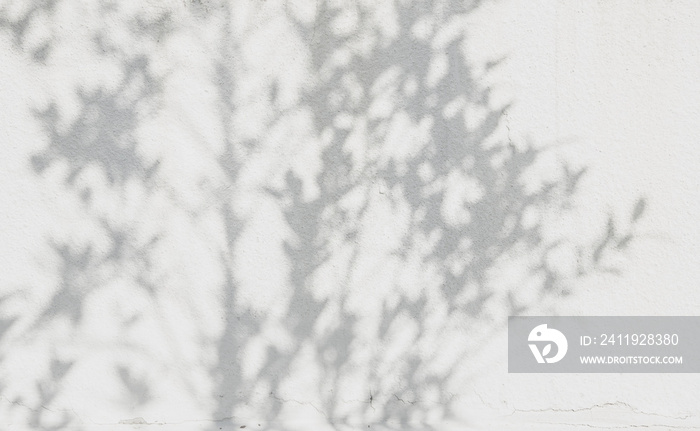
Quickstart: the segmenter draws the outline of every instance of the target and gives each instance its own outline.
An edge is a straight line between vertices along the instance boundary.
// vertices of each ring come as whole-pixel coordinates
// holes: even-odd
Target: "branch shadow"
[[[315,82],[300,103],[312,110],[317,135],[327,137],[320,155],[321,167],[313,177],[292,168],[286,173],[285,188],[271,192],[279,200],[294,236],[284,245],[291,264],[292,295],[283,325],[293,335],[295,349],[269,352],[260,376],[272,376],[269,395],[280,402],[267,416],[277,418],[294,392],[284,381],[300,357],[312,358],[317,369],[317,398],[305,398],[331,423],[360,427],[378,424],[397,429],[427,429],[452,414],[450,383],[464,371],[487,342],[467,343],[465,337],[487,340],[504,326],[506,316],[523,314],[549,296],[565,295],[573,279],[606,269],[603,256],[616,251],[634,237],[633,224],[644,211],[645,199],[639,199],[630,226],[623,235],[612,218],[595,244],[578,244],[566,238],[546,239],[546,213],[566,212],[586,171],[561,164],[559,178],[543,181],[534,192],[526,181],[547,148],[508,142],[497,132],[508,106],[493,109],[489,103],[490,88],[481,88],[463,51],[466,31],[444,32],[481,3],[445,2],[429,5],[406,2],[393,4],[396,22],[373,22],[371,7],[320,2],[313,25],[296,24],[304,39],[309,40]],[[391,282],[380,281],[382,270],[365,271],[373,243],[392,243],[376,267],[391,266]],[[575,274],[563,274],[547,257],[561,248],[573,248],[577,265]],[[503,286],[492,273],[506,268],[509,259],[528,257],[520,277]],[[402,267],[417,267],[410,275],[431,274],[430,284],[410,290]],[[339,34],[337,21],[351,13],[359,17],[353,26],[357,33]],[[357,301],[381,307],[371,320],[356,306]],[[336,278],[318,279],[327,266],[342,266]],[[523,284],[536,285],[528,300],[517,297]],[[320,299],[321,283],[334,283],[333,294]],[[384,229],[402,231],[397,239],[371,226],[385,222]],[[365,389],[346,391],[357,396],[348,402],[342,392],[359,382]],[[380,206],[389,214],[377,221]],[[460,340],[470,347],[453,347]],[[401,144],[409,148],[405,151],[394,149]],[[359,40],[371,40],[359,49]],[[316,190],[311,199],[304,190]],[[444,334],[457,335],[457,339],[447,339]],[[303,353],[311,345],[312,354]]]
[[[176,270],[181,261],[167,254],[167,238],[196,236],[210,247],[219,282],[214,292],[219,308],[220,326],[215,338],[203,335],[194,349],[215,351],[214,359],[182,378],[189,389],[205,374],[210,384],[204,397],[213,420],[210,430],[239,425],[242,417],[260,417],[268,428],[278,426],[300,405],[310,406],[332,426],[436,429],[435,424],[454,415],[454,382],[467,380],[484,371],[473,365],[493,334],[503,329],[506,316],[523,314],[549,299],[566,294],[573,280],[601,271],[619,271],[607,263],[607,255],[622,252],[635,237],[634,225],[645,213],[645,199],[639,199],[628,224],[612,218],[593,244],[548,236],[548,215],[566,213],[587,170],[561,165],[556,179],[530,180],[547,148],[504,138],[501,122],[509,106],[495,107],[463,49],[468,40],[463,22],[482,2],[395,2],[387,23],[386,13],[360,2],[318,1],[312,21],[302,19],[285,4],[282,17],[308,54],[310,79],[293,107],[270,109],[269,125],[282,122],[290,110],[310,112],[314,137],[319,140],[307,165],[288,162],[264,186],[265,197],[280,213],[287,233],[281,244],[288,268],[283,314],[261,313],[241,304],[238,243],[251,222],[238,209],[244,187],[241,175],[264,143],[240,137],[231,120],[241,112],[237,91],[246,74],[240,47],[250,35],[232,28],[234,13],[230,2],[193,1],[184,5],[202,25],[219,25],[220,49],[213,54],[210,81],[221,133],[220,144],[207,149],[192,142],[210,172],[202,175],[194,190],[207,197],[207,205],[194,205],[177,198],[182,192],[161,173],[164,160],[146,156],[139,131],[150,112],[158,111],[167,80],[151,70],[157,52],[132,53],[129,45],[114,43],[104,27],[92,35],[96,57],[117,58],[122,77],[116,85],[78,86],[74,91],[79,110],[70,120],[58,100],[35,112],[35,120],[43,126],[48,145],[28,161],[38,177],[47,178],[56,166],[66,166],[63,187],[81,201],[81,212],[94,231],[83,244],[60,235],[46,240],[46,247],[57,262],[56,286],[21,336],[37,337],[68,321],[70,334],[81,334],[92,295],[120,287],[118,281],[127,276],[155,306],[140,310],[118,325],[125,334],[138,319],[162,319],[164,339],[175,340],[160,309],[173,281],[162,273]],[[28,422],[34,428],[57,429],[82,421],[75,412],[45,410],[63,390],[62,383],[84,358],[50,351],[48,371],[38,379],[34,396],[4,395],[17,408],[30,406]],[[37,16],[51,17],[61,1],[34,2],[23,14],[0,10],[0,29],[10,34],[16,47],[40,66],[51,60],[53,39],[31,44],[28,29]],[[146,207],[163,198],[187,215],[184,233],[165,223],[156,230],[145,228],[152,213],[145,211],[126,218],[98,204],[111,200],[118,208],[131,202],[134,186],[140,190],[139,205]],[[153,381],[134,362],[116,361],[107,365],[120,380],[127,404],[140,409],[156,399]],[[166,10],[155,18],[131,17],[122,26],[135,39],[162,45],[178,28]],[[247,352],[271,325],[284,333],[285,344],[268,343],[253,372],[244,370]],[[215,238],[202,234],[199,225],[210,216],[221,233]],[[550,257],[564,250],[575,270],[563,271]],[[266,83],[273,106],[283,85],[272,77]],[[0,341],[20,317],[2,317],[0,321]],[[104,14],[120,9],[115,3],[104,2]]]

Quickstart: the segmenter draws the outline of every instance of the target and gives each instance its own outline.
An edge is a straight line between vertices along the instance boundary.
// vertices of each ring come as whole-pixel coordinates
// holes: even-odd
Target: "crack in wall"
[[[37,413],[42,411],[47,411],[53,413],[68,413],[72,414],[82,422],[81,416],[72,408],[68,409],[52,409],[47,407],[43,405],[39,405],[38,408],[34,408],[25,404],[20,401],[13,401],[4,396],[0,396],[0,400],[3,400],[9,404],[18,406],[28,410],[32,412]]]
[[[286,399],[276,396],[273,392],[269,392],[269,397],[274,399],[282,403],[295,403],[301,405],[307,405],[311,407],[322,415],[327,419],[330,421],[330,417],[324,412],[317,407],[311,402],[304,402],[292,399]]]
[[[406,401],[399,397],[395,394],[394,393],[394,397],[399,401],[405,404],[409,404],[413,405],[416,404],[417,401]]]
[[[634,414],[649,417],[663,418],[678,421],[686,421],[690,419],[697,419],[698,417],[692,414],[676,416],[644,411],[625,402],[620,401],[595,404],[587,407],[565,409],[559,408],[531,409],[520,409],[514,408],[508,416],[512,416],[516,413],[570,413],[591,412],[595,410],[605,411],[615,407],[621,407]],[[555,422],[537,421],[537,425],[553,425],[568,426],[574,428],[615,429],[636,429],[693,430],[700,430],[700,424],[692,425],[665,423],[632,423],[621,425],[607,425],[604,423],[595,424],[590,422],[591,417],[586,417],[587,422]]]
[[[697,417],[693,415],[674,416],[651,412],[646,412],[635,407],[627,403],[620,401],[615,402],[607,402],[593,405],[588,407],[565,409],[557,408],[535,409],[523,409],[513,408],[509,416],[511,416],[517,413],[543,413],[547,412],[556,413],[575,413],[585,411],[591,411],[597,409],[605,409],[611,407],[624,407],[630,410],[631,412],[648,416],[654,416],[677,420],[685,420]]]
[[[561,425],[575,427],[582,427],[600,429],[620,429],[643,428],[661,428],[666,430],[671,429],[696,430],[700,430],[700,426],[686,426],[678,425],[656,424],[650,424],[646,425],[642,424],[635,424],[615,426],[605,426],[582,423],[553,422],[541,422],[541,424],[552,425]]]

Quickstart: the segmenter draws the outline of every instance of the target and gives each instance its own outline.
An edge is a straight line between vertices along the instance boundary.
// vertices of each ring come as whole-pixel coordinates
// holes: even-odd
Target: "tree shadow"
[[[550,149],[508,142],[497,132],[507,107],[490,107],[489,88],[481,88],[463,51],[466,29],[453,29],[481,2],[441,2],[437,4],[393,3],[395,21],[383,22],[373,17],[370,7],[320,2],[313,26],[296,23],[305,40],[309,40],[315,82],[300,103],[312,111],[317,135],[326,136],[317,173],[312,177],[293,168],[286,173],[286,187],[273,192],[284,207],[285,220],[295,235],[285,245],[291,266],[292,296],[283,322],[295,341],[295,349],[269,352],[261,376],[272,376],[270,396],[281,402],[267,414],[276,418],[294,391],[283,381],[300,357],[314,361],[318,396],[308,398],[331,424],[380,424],[398,429],[431,428],[427,422],[449,416],[453,393],[447,390],[493,333],[501,329],[507,316],[525,313],[548,296],[565,295],[572,280],[603,269],[603,255],[625,245],[633,236],[632,229],[621,235],[612,219],[595,244],[578,244],[566,238],[546,238],[546,214],[566,212],[586,169],[573,170],[563,163],[558,178],[543,181],[534,191],[527,181],[542,155]],[[572,248],[577,265],[575,274],[562,273],[547,257],[561,248]],[[508,269],[509,261],[526,258],[519,276],[505,283],[492,273]],[[358,16],[351,33],[340,34],[338,20],[351,14]],[[374,244],[389,243],[371,270],[366,266]],[[408,278],[427,274],[430,281],[419,288]],[[334,278],[318,278],[330,266],[341,267]],[[324,283],[334,283],[333,294],[319,299]],[[366,313],[355,305],[359,300],[380,311]],[[531,285],[527,300],[517,297],[524,284]],[[644,199],[639,200],[631,221],[643,213]],[[342,393],[366,395],[348,404]],[[351,390],[358,381],[364,391]],[[304,190],[315,189],[312,199]],[[311,356],[302,352],[312,345]],[[472,336],[485,341],[470,343]],[[332,323],[324,322],[331,312]]]
[[[282,25],[303,44],[310,75],[295,101],[282,108],[280,75],[265,78],[268,114],[258,138],[244,137],[232,120],[246,110],[237,91],[250,75],[242,47],[253,34],[233,28],[235,13],[230,2],[188,1],[183,7],[203,29],[216,28],[218,49],[208,54],[212,72],[203,86],[210,94],[220,135],[211,146],[195,133],[189,148],[206,167],[188,183],[178,183],[161,170],[170,162],[166,151],[149,156],[140,129],[161,108],[168,77],[153,71],[161,46],[180,30],[167,9],[148,18],[125,14],[122,25],[132,42],[114,42],[107,28],[98,26],[92,38],[95,57],[116,59],[120,73],[117,83],[75,87],[78,114],[69,115],[59,99],[36,111],[35,119],[43,126],[48,145],[28,160],[37,175],[55,179],[47,173],[63,165],[65,190],[78,197],[90,234],[82,243],[61,235],[46,240],[47,249],[57,262],[56,287],[20,335],[47,343],[41,336],[66,321],[69,334],[82,335],[91,297],[120,287],[125,278],[153,307],[139,309],[116,325],[127,335],[135,321],[152,321],[174,352],[179,343],[163,310],[180,271],[216,268],[215,287],[201,294],[217,298],[217,308],[193,311],[193,319],[220,316],[215,338],[204,328],[192,347],[202,352],[213,349],[215,358],[181,374],[183,385],[205,401],[214,430],[256,416],[268,426],[282,424],[291,410],[309,405],[331,425],[361,427],[379,424],[395,429],[428,428],[453,415],[454,384],[482,372],[473,364],[492,335],[504,328],[506,316],[526,313],[549,298],[565,295],[575,279],[600,271],[619,270],[608,265],[605,255],[621,252],[634,238],[634,224],[644,213],[645,200],[640,199],[624,229],[612,218],[593,244],[548,235],[548,219],[567,212],[586,170],[562,165],[556,178],[531,180],[548,148],[505,139],[501,122],[508,106],[495,107],[464,52],[466,19],[482,2],[393,3],[390,12],[359,2],[318,1],[312,20],[304,19],[285,3],[275,21],[259,23],[261,27]],[[301,163],[283,159],[280,170],[262,182],[263,201],[272,202],[286,228],[279,240],[288,268],[282,312],[260,311],[242,303],[239,242],[254,220],[239,209],[247,198],[242,172],[250,169],[272,130],[294,110],[309,113],[314,140]],[[81,421],[77,414],[44,409],[61,393],[66,376],[86,358],[52,350],[32,396],[2,394],[18,409],[30,406],[30,426],[57,429]],[[33,4],[23,12],[0,10],[0,28],[10,34],[16,47],[39,65],[48,63],[59,38],[35,42],[28,31],[40,16],[50,21],[61,0]],[[106,365],[118,377],[130,406],[145,407],[155,398],[154,378],[140,369],[151,353],[144,349],[131,361],[116,360]],[[252,372],[243,366],[259,339],[267,340]],[[99,6],[106,20],[122,9],[107,1]],[[204,243],[201,248],[172,246],[179,237]],[[0,340],[19,317],[1,317]],[[269,341],[269,327],[283,334],[284,343]],[[563,255],[574,270],[563,270],[554,255]],[[209,389],[195,389],[204,374]],[[164,218],[157,228],[151,227],[154,214]],[[137,41],[153,51],[131,50]],[[201,225],[210,222],[216,234],[207,233]],[[204,199],[182,198],[193,190]]]

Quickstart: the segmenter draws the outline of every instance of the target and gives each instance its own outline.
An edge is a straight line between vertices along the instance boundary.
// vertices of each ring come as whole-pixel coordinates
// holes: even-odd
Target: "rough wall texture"
[[[699,136],[700,6],[682,1],[534,1],[268,0],[28,1],[0,1],[0,263],[0,428],[5,429],[319,430],[342,429],[452,430],[700,429],[700,377],[693,375],[509,375],[506,371],[506,319],[508,315],[694,315],[700,308],[700,232],[695,223],[700,212]]]

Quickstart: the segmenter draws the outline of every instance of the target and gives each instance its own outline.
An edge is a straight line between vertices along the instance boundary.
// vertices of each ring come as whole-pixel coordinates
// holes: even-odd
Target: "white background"
[[[387,429],[552,429],[700,429],[700,381],[697,375],[508,375],[503,299],[511,292],[524,295],[525,315],[696,315],[700,307],[700,231],[696,223],[700,214],[700,80],[700,7],[689,1],[487,1],[469,13],[442,16],[433,47],[439,53],[441,39],[463,31],[463,51],[478,85],[492,88],[487,107],[497,111],[509,103],[489,141],[541,149],[532,178],[560,178],[562,163],[587,170],[565,208],[546,203],[540,208],[542,240],[531,248],[512,248],[488,268],[486,285],[498,293],[483,315],[445,317],[449,304],[438,295],[442,273],[424,259],[432,237],[416,235],[407,256],[396,257],[413,211],[390,184],[368,174],[343,199],[323,194],[323,150],[336,141],[360,166],[381,167],[384,159],[409,160],[428,142],[380,82],[382,63],[377,59],[375,89],[365,94],[375,104],[346,116],[330,111],[325,118],[304,95],[316,89],[330,101],[335,85],[352,94],[352,78],[322,89],[328,75],[314,66],[314,52],[320,52],[324,25],[340,35],[358,35],[354,43],[331,45],[331,66],[354,73],[359,66],[343,62],[345,53],[370,52],[397,34],[399,2],[328,2],[342,12],[335,22],[312,2],[121,2],[113,8],[93,2],[62,2],[45,11],[38,2],[3,1],[0,40],[0,260],[1,264],[0,425],[6,429],[240,429]],[[634,236],[625,250],[607,252],[599,265],[588,264],[610,217],[619,233]],[[546,259],[558,275],[553,291],[537,297],[542,279],[523,273],[518,264]],[[375,331],[389,306],[420,297],[426,291],[427,308],[398,313],[388,336]],[[131,144],[146,167],[160,161],[153,181],[120,153]],[[347,240],[349,222],[334,219],[333,210],[346,206],[359,227],[354,239]],[[558,239],[584,249],[584,259],[567,249],[551,255],[541,249]],[[155,97],[140,74],[139,58],[148,58],[147,71],[161,84]],[[236,177],[227,176],[226,145],[238,148]],[[328,240],[329,256],[317,265],[302,260],[320,250],[319,239]],[[291,359],[285,368],[263,368],[273,350]],[[307,244],[301,235],[314,219],[327,228]],[[445,204],[444,225],[460,225],[464,213]],[[54,103],[59,120],[47,129],[38,114]],[[419,373],[408,374],[405,359],[415,352],[423,361]],[[36,170],[36,154],[57,154],[43,171]],[[95,34],[105,37],[115,50],[95,50]],[[87,103],[92,90],[118,105]],[[428,18],[441,9],[439,1],[421,4]],[[646,208],[635,224],[629,220],[640,198]],[[371,135],[373,114],[389,128]],[[289,171],[300,180],[301,194],[292,195]],[[252,334],[243,329],[246,316],[261,324]],[[89,249],[97,263],[80,264],[80,255]],[[155,22],[142,36],[133,22]],[[234,305],[227,308],[226,290],[234,286]],[[363,192],[369,209],[356,216]],[[241,228],[231,245],[226,228]],[[44,59],[35,53],[45,44],[52,46]],[[118,257],[116,231],[126,238]],[[327,341],[329,356],[313,353]],[[72,254],[73,269],[66,271],[65,253]],[[227,342],[241,345],[225,358]],[[83,143],[95,159],[80,157]],[[311,326],[293,326],[312,314]],[[51,153],[60,144],[75,151]],[[436,386],[424,376],[445,377]],[[395,197],[399,207],[390,207],[386,195]],[[74,180],[69,180],[73,167],[82,166]],[[345,142],[336,134],[351,130]],[[504,59],[487,72],[487,63]],[[464,202],[479,201],[478,191]],[[295,292],[309,291],[295,302]]]

